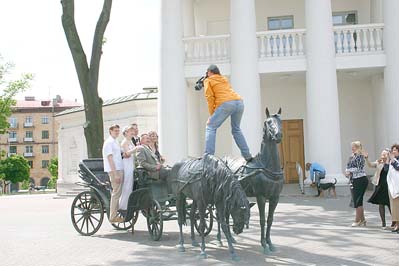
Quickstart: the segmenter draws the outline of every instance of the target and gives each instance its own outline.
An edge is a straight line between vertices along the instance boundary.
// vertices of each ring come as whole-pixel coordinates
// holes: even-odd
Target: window
[[[33,169],[33,161],[28,161],[28,163],[31,169]]]
[[[41,120],[42,122],[42,124],[49,124],[49,117],[47,116],[42,116]]]
[[[17,118],[13,117],[9,118],[10,129],[11,128],[17,128]]]
[[[290,29],[294,28],[294,21],[293,16],[281,16],[279,17],[269,17],[268,20],[268,30],[275,30]]]
[[[33,146],[25,146],[25,153],[33,153]]]
[[[344,25],[352,25],[357,24],[357,11],[347,11],[343,12],[333,12],[332,18],[334,27],[335,26]]]
[[[29,116],[25,118],[25,123],[30,124],[28,123],[32,124],[33,122],[33,118],[30,116]]]
[[[45,154],[49,153],[49,145],[43,145],[42,148],[42,153]]]
[[[17,146],[9,146],[9,153],[12,154],[16,154],[17,152]]]
[[[15,131],[10,131],[9,134],[9,138],[12,139],[16,139],[17,137],[17,132]]]
[[[42,160],[42,168],[48,168],[49,164],[49,160]]]
[[[49,131],[48,130],[44,130],[43,132],[42,130],[42,139],[49,139]]]
[[[25,137],[28,138],[33,138],[33,131],[26,131]]]

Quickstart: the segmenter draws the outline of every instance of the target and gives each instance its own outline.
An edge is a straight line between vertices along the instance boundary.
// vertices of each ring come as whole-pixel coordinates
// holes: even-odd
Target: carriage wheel
[[[112,225],[115,229],[120,230],[128,230],[132,228],[132,227],[136,222],[138,218],[139,212],[140,211],[135,211],[133,217],[131,220],[119,223],[112,223]]]
[[[204,236],[207,236],[212,231],[213,223],[213,213],[212,206],[208,206],[205,213],[205,227]],[[200,221],[200,217],[198,209],[196,209],[194,219],[195,223],[194,224],[197,231],[200,235],[199,225]]]
[[[71,207],[71,217],[72,223],[77,232],[85,236],[89,236],[94,234],[98,231],[102,224],[104,217],[104,207],[102,202],[96,194],[89,191],[85,191],[77,195],[74,200]]]
[[[160,204],[155,199],[154,201],[153,199],[151,208],[150,208],[146,211],[147,217],[147,223],[148,231],[150,235],[152,240],[157,241],[161,239],[163,228],[163,223],[162,212]]]

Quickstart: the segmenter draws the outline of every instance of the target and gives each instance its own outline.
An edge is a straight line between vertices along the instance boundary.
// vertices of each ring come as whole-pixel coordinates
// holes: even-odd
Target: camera
[[[197,80],[195,85],[194,87],[196,91],[199,91],[203,89],[204,85],[204,81],[207,77],[207,75],[204,75],[206,76],[202,76],[199,80]]]

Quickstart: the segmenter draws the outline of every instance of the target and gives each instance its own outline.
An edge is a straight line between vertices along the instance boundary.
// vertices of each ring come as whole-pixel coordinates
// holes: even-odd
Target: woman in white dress
[[[134,157],[135,147],[132,141],[133,133],[134,129],[130,126],[126,126],[122,131],[124,138],[121,144],[121,149],[123,153],[124,177],[122,188],[122,194],[120,198],[119,205],[120,210],[119,211],[122,215],[126,215],[127,208],[129,197],[133,190],[134,178]]]

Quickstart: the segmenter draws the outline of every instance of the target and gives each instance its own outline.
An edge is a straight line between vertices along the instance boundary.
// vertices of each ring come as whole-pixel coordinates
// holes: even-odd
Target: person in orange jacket
[[[235,141],[241,152],[241,154],[245,159],[248,162],[252,160],[252,156],[244,136],[240,128],[241,119],[244,111],[244,104],[240,95],[233,90],[227,78],[221,75],[217,65],[210,65],[207,70],[207,77],[204,81],[205,95],[208,104],[208,108],[210,116],[207,122],[206,131],[206,138],[205,153],[213,155],[215,153],[216,131],[229,116],[231,119],[231,131]]]

